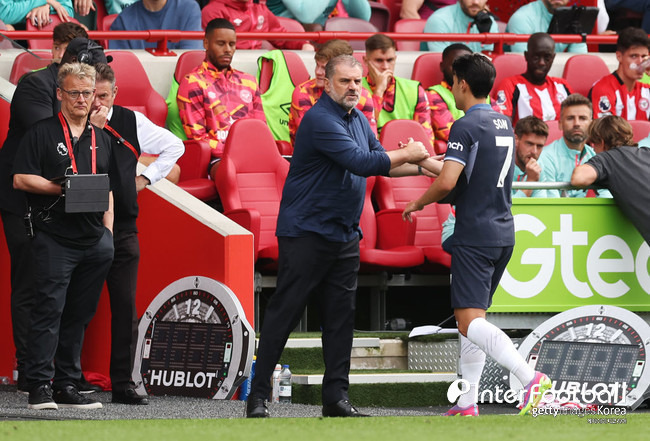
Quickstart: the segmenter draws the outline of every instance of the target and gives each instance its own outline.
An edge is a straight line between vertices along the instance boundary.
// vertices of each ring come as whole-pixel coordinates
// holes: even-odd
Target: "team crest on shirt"
[[[650,102],[645,98],[641,98],[639,101],[638,106],[640,110],[644,112],[647,111],[650,106]]]
[[[497,98],[496,103],[498,106],[502,106],[505,104],[506,100],[506,96],[504,91],[503,90],[499,90],[497,94]]]
[[[240,91],[240,97],[243,102],[247,104],[251,103],[253,97],[251,91],[247,89],[244,89]]]
[[[264,24],[264,22],[265,20],[263,15],[259,15],[257,19],[257,24],[256,28],[259,30],[261,30]]]
[[[611,109],[611,104],[607,96],[601,96],[598,103],[598,107],[601,112],[609,112]]]
[[[64,156],[68,155],[68,150],[66,146],[61,142],[59,142],[56,147],[57,151],[60,155]]]
[[[242,20],[238,18],[233,20],[233,24],[238,27],[242,24]]]

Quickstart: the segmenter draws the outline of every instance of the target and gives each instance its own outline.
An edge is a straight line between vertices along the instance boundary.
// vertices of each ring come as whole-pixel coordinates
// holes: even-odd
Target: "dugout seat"
[[[394,23],[394,32],[399,33],[422,33],[426,24],[426,20],[422,19],[400,19]],[[397,51],[419,51],[421,43],[420,41],[396,41]]]
[[[492,91],[492,93],[496,93],[498,87],[504,79],[512,76],[521,74],[525,72],[527,68],[527,65],[523,54],[513,53],[506,53],[495,56],[493,60],[493,64],[496,70],[496,75]],[[496,97],[492,97],[492,99],[496,99]]]
[[[431,272],[448,272],[451,262],[451,256],[442,250],[441,241],[442,224],[447,218],[451,210],[450,204],[434,204],[426,205],[423,210],[416,213],[417,219],[414,241],[414,245],[421,248],[426,259],[427,270]],[[434,180],[426,176],[413,176],[394,178],[378,175],[374,190],[374,197],[379,210],[403,210],[409,201],[414,200],[427,190]],[[404,141],[408,135],[426,144],[428,139],[423,129],[417,122],[410,120],[394,120],[388,122],[382,130],[380,140],[386,150],[394,150],[398,148],[398,141]]]
[[[127,51],[107,51],[105,55],[114,57],[110,65],[115,72],[116,84],[118,88],[118,92],[114,103],[135,111],[141,112],[157,125],[164,127],[167,114],[167,106],[163,97],[155,91],[149,80],[147,74],[138,58],[133,52]]]
[[[13,84],[17,85],[22,76],[32,71],[46,67],[52,62],[52,54],[48,51],[42,51],[31,51],[40,58],[34,56],[28,52],[23,52],[16,56],[13,63],[9,78],[9,81]]]
[[[547,145],[563,137],[563,133],[559,125],[559,121],[555,120],[550,121],[545,121],[549,129],[549,134],[547,138],[546,145]]]
[[[414,64],[411,79],[419,81],[423,88],[427,89],[432,86],[440,83],[443,79],[443,74],[440,68],[440,64],[442,60],[442,53],[438,53],[428,52],[430,53],[425,53],[417,57]]]
[[[235,122],[231,127],[226,141],[222,160],[216,171],[215,182],[223,207],[225,215],[253,233],[254,237],[254,250],[255,260],[262,266],[272,265],[278,258],[278,246],[275,232],[283,186],[289,169],[289,163],[280,154],[268,126],[262,121],[255,119],[242,119]]]
[[[571,88],[573,93],[578,93],[587,97],[593,84],[610,73],[609,69],[606,64],[599,56],[592,54],[577,54],[569,58],[565,63],[562,77],[567,81]]]
[[[634,142],[637,143],[650,135],[650,121],[642,120],[632,120],[628,121],[632,127],[634,135]]]
[[[177,163],[181,170],[178,186],[199,199],[205,202],[217,199],[218,195],[215,183],[209,178],[207,173],[211,157],[211,149],[207,142],[196,140],[184,140],[185,152],[178,160]]]

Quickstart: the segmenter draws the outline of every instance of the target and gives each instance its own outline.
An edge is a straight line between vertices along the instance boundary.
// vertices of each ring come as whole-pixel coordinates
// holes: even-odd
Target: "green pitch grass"
[[[380,417],[353,419],[335,419],[309,418],[254,420],[239,419],[191,420],[66,421],[5,421],[0,423],[0,439],[7,441],[48,441],[52,440],[81,441],[165,441],[222,440],[226,441],[243,440],[286,441],[305,440],[309,441],[322,440],[376,441],[457,440],[498,441],[527,439],[560,441],[565,440],[577,441],[593,437],[597,439],[646,440],[650,414],[627,414],[625,424],[614,424],[590,423],[588,417],[567,416],[523,417],[507,415],[485,415],[477,418],[461,417]]]

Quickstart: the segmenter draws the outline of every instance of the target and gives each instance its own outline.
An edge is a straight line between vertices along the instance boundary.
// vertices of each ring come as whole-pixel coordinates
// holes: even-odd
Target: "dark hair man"
[[[478,408],[474,399],[487,353],[509,371],[527,388],[521,412],[525,414],[538,405],[542,393],[552,385],[550,379],[541,372],[535,372],[526,362],[503,331],[485,320],[485,313],[512,253],[514,242],[514,224],[511,212],[511,189],[512,185],[514,138],[511,124],[507,118],[492,109],[485,101],[492,87],[496,72],[490,60],[481,54],[471,54],[456,59],[453,64],[453,91],[458,107],[466,114],[452,126],[442,171],[428,190],[416,200],[409,202],[403,213],[404,219],[410,220],[410,213],[421,210],[424,206],[447,197],[456,205],[456,223],[452,256],[451,302],[461,336],[460,367],[463,377],[470,382],[470,389],[446,415],[478,415]]]

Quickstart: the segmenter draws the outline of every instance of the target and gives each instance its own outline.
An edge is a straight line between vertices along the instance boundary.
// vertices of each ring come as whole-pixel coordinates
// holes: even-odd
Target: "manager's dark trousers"
[[[113,239],[111,233],[106,229],[98,243],[85,249],[76,249],[61,245],[46,233],[38,232],[32,242],[36,274],[36,287],[35,302],[31,317],[31,325],[26,364],[26,378],[31,388],[48,382],[53,379],[53,388],[59,389],[78,381],[81,376],[80,357],[85,329],[95,313],[104,282],[113,258]]]
[[[322,389],[322,405],[332,404],[348,397],[350,360],[353,336],[357,275],[359,267],[359,238],[350,242],[342,243],[328,241],[318,235],[313,234],[305,237],[279,237],[279,262],[277,288],[266,307],[257,356],[255,376],[252,381],[251,396],[267,399],[271,391],[270,378],[283,350],[290,333],[297,325],[311,296],[317,296],[321,321],[323,354],[325,367]]]
[[[111,312],[111,343],[110,374],[113,390],[122,391],[131,386],[131,378],[137,333],[136,288],[140,251],[138,237],[136,232],[121,232],[116,229],[114,236],[114,258],[106,280],[109,293]]]
[[[27,342],[29,335],[30,316],[34,301],[34,294],[35,290],[34,281],[35,277],[31,239],[27,237],[23,217],[3,210],[1,212],[4,232],[10,256],[11,266],[10,276],[11,280],[11,310],[13,337],[16,350],[17,369],[20,375],[24,375],[24,362],[27,352]]]

